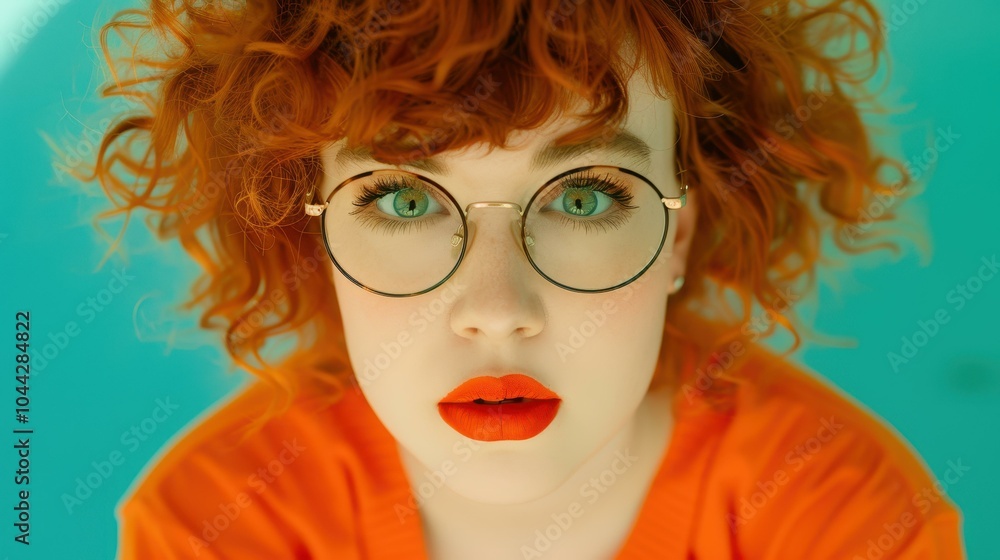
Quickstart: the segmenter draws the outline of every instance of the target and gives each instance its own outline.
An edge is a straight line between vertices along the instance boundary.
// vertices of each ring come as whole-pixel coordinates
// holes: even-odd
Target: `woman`
[[[823,6],[748,1],[364,2],[262,0],[240,4],[152,1],[148,11],[123,14],[104,30],[151,29],[166,45],[158,56],[129,51],[133,65],[107,92],[145,100],[149,112],[123,116],[105,137],[94,171],[121,212],[147,208],[163,237],[177,237],[205,271],[191,302],[204,308],[202,325],[223,330],[230,355],[260,380],[189,432],[143,477],[120,508],[122,558],[961,558],[960,514],[904,441],[857,405],[757,343],[780,323],[795,335],[794,305],[807,295],[824,234],[852,252],[884,243],[867,208],[874,196],[903,196],[909,182],[901,165],[874,152],[860,119],[864,76],[850,65],[882,51],[878,16],[867,2],[832,2]],[[832,45],[860,36],[868,48],[834,56]],[[888,183],[885,169],[903,176]]]

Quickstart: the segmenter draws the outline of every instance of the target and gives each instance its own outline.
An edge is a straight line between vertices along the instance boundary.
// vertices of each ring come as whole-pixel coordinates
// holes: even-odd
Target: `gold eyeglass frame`
[[[458,269],[465,257],[469,243],[469,236],[465,234],[469,229],[468,215],[472,208],[505,208],[517,210],[519,218],[521,249],[533,269],[546,280],[559,287],[577,293],[602,293],[619,289],[635,281],[647,271],[660,255],[670,226],[669,210],[680,210],[686,205],[687,185],[681,184],[679,197],[665,197],[651,180],[629,169],[611,165],[589,165],[568,170],[557,175],[540,186],[523,209],[516,203],[500,201],[481,201],[468,204],[464,211],[449,191],[434,181],[414,172],[396,169],[383,169],[364,172],[346,179],[336,186],[321,204],[312,203],[316,193],[315,188],[307,193],[304,210],[307,215],[321,218],[323,238],[327,253],[339,271],[354,284],[366,291],[386,297],[411,297],[432,291],[446,282]],[[585,172],[597,168],[613,169],[637,178],[652,188],[663,204],[664,226],[657,249],[647,264],[629,279],[614,286],[597,290],[578,289],[561,283],[551,278],[540,269],[529,255],[528,247],[533,244],[530,233],[525,228],[526,211],[530,209],[536,198],[552,184],[567,176]],[[380,291],[365,285],[348,273],[334,255],[328,240],[325,213],[331,200],[340,189],[357,180],[374,175],[388,173],[408,176],[433,186],[446,196],[454,208],[459,209],[462,222],[461,228],[452,236],[452,247],[462,244],[461,252],[454,266],[443,279],[432,286],[417,292],[401,294]]]

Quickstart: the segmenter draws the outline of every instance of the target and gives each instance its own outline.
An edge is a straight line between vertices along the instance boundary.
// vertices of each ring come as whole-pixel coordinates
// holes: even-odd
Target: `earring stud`
[[[683,286],[686,278],[682,275],[675,277],[673,284],[673,288],[671,294],[678,292]]]

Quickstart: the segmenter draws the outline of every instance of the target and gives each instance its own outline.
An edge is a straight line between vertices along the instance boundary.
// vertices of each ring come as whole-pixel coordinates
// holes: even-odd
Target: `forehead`
[[[672,152],[675,142],[675,124],[674,105],[669,99],[658,96],[654,91],[646,77],[642,72],[636,72],[628,82],[628,90],[629,100],[625,128],[646,141],[654,153]]]
[[[535,169],[557,166],[560,162],[571,162],[594,152],[603,152],[628,162],[629,166],[646,168],[650,162],[668,162],[672,166],[675,129],[673,105],[670,100],[656,95],[643,72],[635,72],[628,81],[628,101],[626,117],[620,127],[609,127],[600,137],[577,143],[555,145],[554,141],[581,126],[581,119],[574,113],[554,116],[544,125],[536,129],[514,131],[508,138],[507,146],[500,148],[482,143],[455,150],[446,151],[429,158],[410,160],[396,165],[438,175],[449,175],[453,166],[486,161],[506,162]],[[372,157],[371,150],[365,147],[346,147],[346,140],[341,140],[323,149],[323,162],[328,174],[344,176],[351,171],[363,171],[374,165],[382,163]]]

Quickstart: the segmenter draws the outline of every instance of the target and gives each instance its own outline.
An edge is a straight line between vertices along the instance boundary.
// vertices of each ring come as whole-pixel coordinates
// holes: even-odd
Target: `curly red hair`
[[[177,238],[204,270],[188,306],[203,306],[202,327],[224,329],[226,348],[238,364],[279,387],[288,398],[307,382],[340,389],[351,377],[344,336],[330,277],[320,272],[327,264],[318,225],[303,214],[303,203],[322,178],[320,149],[337,140],[370,147],[382,161],[402,161],[485,142],[502,147],[512,131],[535,128],[584,99],[583,125],[563,140],[572,141],[604,135],[622,121],[628,104],[626,82],[638,60],[661,95],[671,97],[677,115],[677,165],[697,195],[698,227],[687,268],[687,283],[669,308],[658,380],[715,359],[739,337],[754,305],[778,306],[782,287],[810,288],[826,229],[841,248],[853,252],[881,245],[872,228],[857,228],[874,193],[899,193],[909,180],[898,162],[874,152],[861,119],[861,106],[872,98],[863,86],[875,71],[884,47],[879,15],[868,1],[833,0],[817,6],[789,0],[491,0],[251,0],[236,7],[217,1],[151,0],[147,10],[124,10],[102,29],[101,44],[115,81],[102,93],[144,101],[144,113],[120,115],[106,133],[88,179],[98,179],[115,206],[99,218],[144,208],[152,214],[151,224],[162,238]],[[121,72],[110,50],[110,32],[128,39],[135,30],[154,33],[163,52],[139,49],[141,36],[133,40]],[[264,344],[289,335],[295,344],[269,354]],[[903,179],[890,186],[879,174],[885,166],[899,171]],[[489,96],[474,95],[486,78],[500,84]],[[735,294],[739,314],[717,314]],[[775,319],[797,334],[795,324],[778,313]]]

